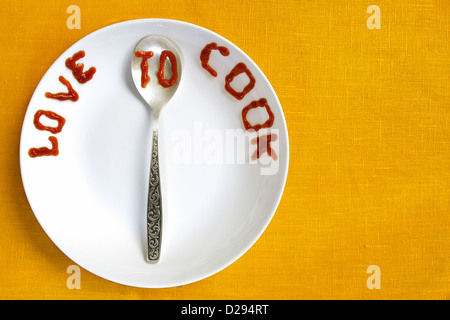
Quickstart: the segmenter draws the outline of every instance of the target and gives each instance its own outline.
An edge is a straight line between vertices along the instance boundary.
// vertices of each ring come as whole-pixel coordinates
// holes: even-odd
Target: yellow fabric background
[[[377,299],[450,299],[449,231],[450,195],[449,29],[450,6],[448,1],[354,1],[240,0],[88,1],[12,0],[1,4],[0,43],[2,78],[0,82],[0,245],[0,299]],[[204,280],[177,288],[159,289],[141,289],[115,284],[82,270],[80,291],[66,288],[67,266],[74,264],[50,240],[39,225],[29,206],[23,190],[19,167],[19,140],[23,118],[31,95],[41,78],[57,57],[71,45],[89,33],[113,23],[138,18],[169,18],[197,24],[224,36],[245,51],[263,70],[277,93],[285,113],[290,139],[290,168],[285,192],[274,218],[260,240],[240,259],[224,270]],[[81,10],[81,30],[69,30],[66,26],[67,6],[77,4]],[[381,30],[368,30],[366,8],[373,3],[381,8]],[[368,290],[366,268],[377,264],[381,269],[381,289]]]

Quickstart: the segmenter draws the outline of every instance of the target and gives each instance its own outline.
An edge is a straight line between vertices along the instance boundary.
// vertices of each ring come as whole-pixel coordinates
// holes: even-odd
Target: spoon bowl
[[[132,77],[138,91],[142,97],[149,105],[154,113],[157,110],[161,110],[176,92],[180,82],[182,74],[182,55],[181,50],[175,42],[168,38],[160,35],[152,35],[144,38],[139,41],[134,50],[134,53],[139,52],[152,52],[153,56],[147,59],[148,67],[148,72],[150,80],[144,89],[141,84],[142,77],[142,70],[141,65],[143,60],[144,59],[133,54],[131,66]],[[161,53],[164,51],[169,51],[173,53],[176,59],[177,78],[175,84],[167,88],[160,85],[157,76],[161,64],[160,61]],[[164,73],[168,78],[171,74],[169,59],[168,58],[164,66]]]
[[[161,184],[159,170],[158,141],[158,125],[160,112],[173,96],[177,90],[180,83],[182,72],[182,54],[180,49],[177,44],[165,36],[157,35],[150,35],[139,41],[134,50],[131,65],[131,71],[133,80],[138,91],[144,100],[150,107],[152,111],[152,147],[147,212],[147,240],[146,261],[152,263],[159,262],[161,250],[162,212],[163,212],[162,203]]]

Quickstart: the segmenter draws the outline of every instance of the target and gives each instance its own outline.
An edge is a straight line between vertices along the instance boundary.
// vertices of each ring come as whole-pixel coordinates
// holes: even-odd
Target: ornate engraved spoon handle
[[[162,207],[160,181],[159,163],[158,150],[158,130],[154,128],[153,132],[151,161],[149,187],[147,215],[147,235],[148,241],[147,262],[157,262],[160,256],[161,242],[162,218]]]

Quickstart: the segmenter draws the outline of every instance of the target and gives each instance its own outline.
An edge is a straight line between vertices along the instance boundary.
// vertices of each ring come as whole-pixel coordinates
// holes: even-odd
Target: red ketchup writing
[[[141,65],[140,63],[141,71],[141,86],[142,88],[146,88],[147,84],[150,82],[150,78],[148,74],[148,68],[149,70],[148,63],[148,59],[152,57],[153,57],[154,53],[151,51],[136,51],[134,56],[142,58]]]
[[[36,128],[35,129],[48,131],[54,134],[61,132],[64,126],[66,121],[63,117],[52,111],[38,110],[34,116],[33,122]],[[85,57],[85,52],[82,50],[72,55],[74,56],[68,58],[65,63],[66,67],[71,70],[74,77],[79,83],[83,84],[92,79],[96,71],[96,67],[91,67],[84,73],[84,64],[80,63],[77,63],[78,60]],[[68,80],[61,75],[58,80],[67,87],[67,92],[52,93],[48,92],[44,93],[46,98],[55,99],[61,101],[69,100],[75,102],[79,100],[79,95]],[[55,156],[59,155],[58,140],[55,136],[51,136],[48,138],[52,145],[51,149],[47,147],[34,148],[30,148],[28,152],[29,156],[33,158],[44,156]],[[58,124],[56,127],[48,126],[43,125],[40,120],[43,115],[52,120],[56,120]]]
[[[276,141],[279,137],[275,134],[268,134],[270,135],[260,136],[262,137],[257,137],[251,140],[251,143],[257,145],[257,150],[253,153],[252,157],[252,161],[257,159],[265,152],[275,160],[278,158],[276,154],[272,148],[271,147],[271,143],[272,141]]]
[[[35,115],[34,118],[34,123],[35,127],[39,130],[45,130],[50,132],[54,134],[61,132],[63,127],[65,123],[65,119],[61,116],[51,111],[38,110]],[[56,120],[58,123],[57,127],[53,127],[45,126],[40,122],[40,118],[43,114],[44,115],[48,118],[54,120]]]
[[[242,117],[244,126],[246,130],[250,130],[252,129],[256,131],[258,131],[263,128],[268,128],[272,126],[274,121],[274,115],[269,106],[266,99],[264,98],[263,98],[258,101],[254,101],[252,102],[242,110]],[[269,117],[267,121],[263,124],[257,124],[253,126],[250,123],[247,119],[247,115],[250,110],[259,107],[264,107]]]
[[[47,92],[45,93],[45,97],[62,101],[67,100],[76,101],[80,98],[79,97],[78,93],[74,90],[69,81],[67,80],[62,76],[59,76],[59,81],[67,87],[68,91],[67,93],[59,92],[61,93],[53,93]]]
[[[210,73],[213,77],[217,77],[217,72],[207,63],[209,63],[210,55],[212,50],[218,50],[222,56],[227,56],[229,55],[229,51],[226,47],[220,46],[213,42],[205,46],[205,48],[201,51],[200,58],[202,67]]]
[[[92,67],[85,72],[83,72],[84,68],[84,64],[80,63],[77,63],[78,60],[85,57],[85,52],[82,50],[73,55],[73,56],[67,59],[65,63],[66,67],[71,70],[74,77],[79,83],[85,83],[93,78],[94,73],[96,72],[96,68]]]
[[[58,141],[56,137],[52,136],[48,138],[52,145],[52,148],[50,149],[46,147],[34,148],[29,149],[29,153],[28,151],[29,156],[33,158],[43,156],[57,156],[59,153],[58,145]]]
[[[239,100],[242,100],[246,94],[252,90],[254,88],[256,80],[255,79],[250,71],[244,63],[238,63],[225,78],[225,89],[234,97]],[[235,91],[230,85],[234,78],[240,74],[245,73],[249,79],[249,82],[244,89],[240,92]]]
[[[158,80],[159,84],[165,88],[168,88],[172,86],[176,83],[178,76],[177,65],[177,61],[175,56],[171,51],[165,50],[161,52],[160,61],[160,65],[157,76],[158,76]],[[167,58],[168,58],[171,64],[171,70],[172,74],[171,79],[167,80],[164,75],[164,71],[165,63]]]
[[[275,118],[273,113],[265,98],[261,98],[261,99],[253,101],[242,110],[242,119],[244,127],[247,131],[253,131],[257,132],[263,128],[269,128],[273,126]],[[238,100],[241,100],[255,87],[256,81],[249,68],[244,63],[240,62],[235,66],[225,78],[225,90],[232,96]],[[257,150],[252,154],[252,161],[260,158],[262,154],[267,153],[273,160],[277,160],[278,157],[271,146],[271,142],[279,140],[277,134],[268,134],[266,135],[259,136],[251,140],[251,143],[257,146]],[[213,77],[217,77],[217,72],[208,64],[212,50],[218,50],[222,56],[229,56],[229,50],[223,46],[219,46],[214,42],[206,45],[200,55],[201,66]],[[252,125],[247,118],[248,112],[251,110],[260,107],[265,108],[269,119],[262,124],[256,124]],[[232,88],[231,84],[237,75],[244,74],[248,77],[249,81],[247,85],[239,92]]]
[[[165,88],[169,88],[173,86],[176,82],[178,78],[178,74],[177,61],[175,56],[172,52],[167,50],[163,50],[160,55],[159,68],[157,72],[158,83]],[[135,54],[136,57],[141,57],[142,59],[140,66],[141,66],[141,87],[145,89],[150,81],[150,78],[148,74],[149,71],[148,60],[155,54],[151,51],[136,51]],[[164,70],[167,59],[169,59],[171,66],[171,75],[170,79],[166,79]]]

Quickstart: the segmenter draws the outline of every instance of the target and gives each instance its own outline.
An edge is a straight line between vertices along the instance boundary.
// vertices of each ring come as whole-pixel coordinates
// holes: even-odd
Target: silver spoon
[[[158,262],[160,257],[161,249],[162,213],[162,203],[160,179],[158,149],[158,124],[160,112],[167,103],[174,95],[179,85],[182,73],[182,55],[178,45],[168,38],[160,35],[152,35],[144,38],[136,45],[131,62],[131,67],[132,77],[138,91],[151,108],[153,117],[152,124],[152,148],[149,187],[147,214],[147,249],[146,258],[147,262]],[[147,79],[143,79],[143,74],[149,76],[149,82],[145,84]],[[145,72],[145,64],[148,64],[148,72]],[[161,63],[164,67],[160,69]],[[158,79],[162,78],[162,82]],[[173,83],[169,83],[171,79]]]

